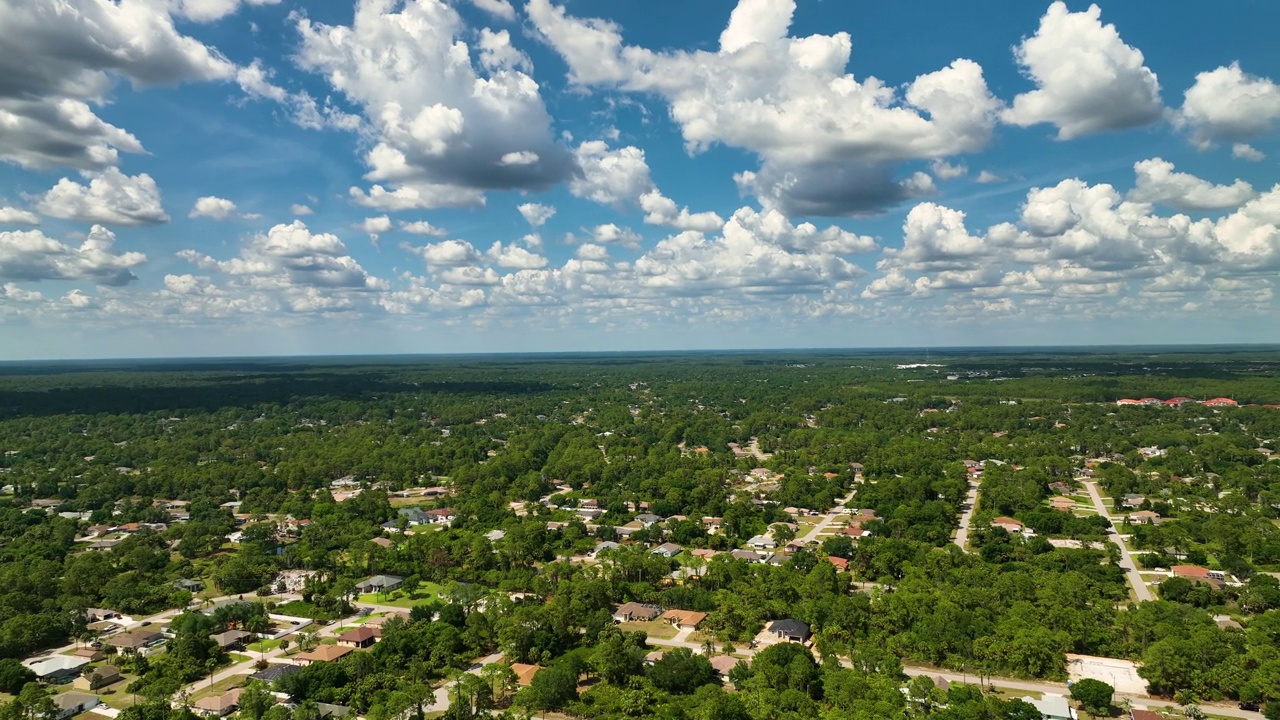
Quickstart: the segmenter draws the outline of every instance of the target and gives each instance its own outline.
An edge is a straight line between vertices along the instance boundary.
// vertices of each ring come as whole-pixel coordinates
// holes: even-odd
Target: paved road
[[[972,518],[976,510],[977,499],[979,484],[970,480],[969,488],[966,499],[966,506],[960,518],[959,527],[953,542],[965,552],[969,552],[968,539]]]
[[[1124,544],[1119,538],[1115,522],[1103,502],[1095,482],[1084,482],[1095,509],[1099,515],[1108,519],[1111,524],[1111,532],[1108,537],[1120,550],[1120,565],[1124,570],[1138,601],[1153,601],[1154,597],[1138,570],[1136,564]]]
[[[845,504],[851,501],[855,493],[851,492],[847,497],[837,501],[836,506],[826,513],[818,523],[807,533],[803,536],[797,539],[802,542],[808,542],[816,540],[821,533],[825,531],[834,520],[837,515],[847,513],[848,511]]]

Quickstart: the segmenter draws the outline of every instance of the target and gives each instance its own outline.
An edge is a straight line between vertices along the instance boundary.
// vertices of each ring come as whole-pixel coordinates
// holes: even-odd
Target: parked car
[[[1238,706],[1241,710],[1257,712],[1261,707],[1256,703],[1252,702],[1240,702]]]

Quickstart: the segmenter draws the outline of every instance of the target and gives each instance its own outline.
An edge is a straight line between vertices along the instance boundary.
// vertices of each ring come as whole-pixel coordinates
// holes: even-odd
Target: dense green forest
[[[172,623],[165,653],[139,661],[130,690],[144,698],[127,720],[162,720],[181,688],[233,660],[206,642],[209,633],[245,625],[249,617],[196,613],[201,597],[262,596],[250,616],[275,607],[327,621],[352,613],[357,581],[380,572],[443,591],[389,624],[373,650],[309,666],[276,685],[299,703],[337,703],[378,720],[421,709],[435,685],[490,653],[544,668],[518,693],[495,671],[458,680],[449,717],[468,717],[509,706],[595,718],[1022,718],[1034,708],[956,683],[948,692],[902,675],[904,665],[964,670],[974,676],[1067,679],[1067,652],[1135,660],[1154,694],[1186,701],[1280,702],[1280,463],[1270,460],[1280,428],[1279,355],[1257,349],[1205,352],[1154,350],[1149,352],[860,354],[829,352],[117,364],[4,365],[0,377],[0,658],[20,659],[65,644],[95,640],[88,608],[109,608],[135,617],[191,606]],[[628,600],[702,613],[706,653],[672,650],[650,665],[645,635],[616,628],[612,608]],[[1231,581],[1204,584],[1173,575],[1152,585],[1153,601],[1135,601],[1104,518],[1092,513],[1081,482],[1095,482],[1112,509],[1141,497],[1123,518],[1131,549],[1150,578],[1179,563],[1222,573]],[[827,512],[846,498],[867,536],[830,535],[765,563],[688,552],[736,550],[764,532],[784,541],[804,531],[807,511]],[[707,657],[747,648],[769,621],[799,619],[813,630],[812,652],[789,642],[763,649],[733,670],[731,693],[713,679]],[[452,524],[408,535],[402,508],[451,508]],[[1118,398],[1231,398],[1240,406],[1116,406]],[[967,549],[953,543],[972,478],[982,481]],[[590,563],[582,559],[645,511],[667,520],[637,529]],[[310,570],[298,598],[282,599],[281,571]],[[39,704],[16,683],[7,713]],[[1080,498],[1078,513],[1051,509],[1054,496]],[[684,548],[675,558],[650,552],[664,540]],[[1030,531],[1010,534],[992,523],[1010,517]],[[203,583],[199,597],[173,583],[181,578]],[[424,486],[448,488],[441,498],[413,494]],[[1141,511],[1159,514],[1159,524],[1142,524]]]

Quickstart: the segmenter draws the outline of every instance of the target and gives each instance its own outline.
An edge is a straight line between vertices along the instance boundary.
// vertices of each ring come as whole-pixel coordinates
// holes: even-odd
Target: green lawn
[[[644,631],[648,636],[663,639],[667,639],[674,638],[678,631],[669,623],[661,620],[656,620],[645,622],[626,622],[618,625],[619,629],[624,632],[628,632]]]
[[[246,646],[248,650],[256,653],[269,652],[278,648],[281,643],[281,639],[264,639],[250,644]]]
[[[320,610],[314,604],[299,600],[277,605],[273,611],[278,614],[296,617],[303,617],[315,620],[329,620],[336,619],[336,616],[331,613]]]
[[[230,660],[229,664],[233,665],[252,660],[255,659],[250,655],[232,652],[227,654]]]
[[[219,695],[227,691],[240,686],[246,682],[249,676],[248,674],[237,674],[216,682],[210,685],[206,682],[202,682],[197,690],[193,692],[189,699],[194,701],[200,698],[212,695]]]
[[[360,595],[357,599],[361,603],[398,607],[408,609],[418,605],[438,599],[440,594],[443,590],[443,586],[435,583],[425,582],[419,585],[411,596],[400,589],[389,593],[371,593]]]

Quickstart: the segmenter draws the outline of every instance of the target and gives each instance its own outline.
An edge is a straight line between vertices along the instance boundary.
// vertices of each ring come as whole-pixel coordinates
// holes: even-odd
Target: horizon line
[[[548,358],[574,356],[642,356],[776,354],[799,353],[829,354],[943,352],[952,353],[964,351],[1032,353],[1052,350],[1065,351],[1092,351],[1096,354],[1104,354],[1108,351],[1192,351],[1210,348],[1235,349],[1280,350],[1280,343],[1178,343],[1174,344],[1096,344],[1022,345],[920,345],[886,346],[723,348],[599,350],[488,351],[462,352],[435,352],[306,354],[216,355],[194,356],[173,355],[33,358],[23,359],[0,359],[0,366],[31,364],[126,362],[217,362],[222,361],[325,360],[392,358],[484,358],[539,357]]]

